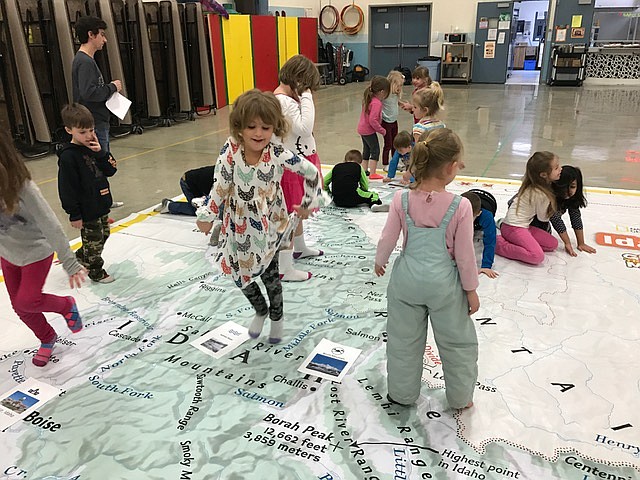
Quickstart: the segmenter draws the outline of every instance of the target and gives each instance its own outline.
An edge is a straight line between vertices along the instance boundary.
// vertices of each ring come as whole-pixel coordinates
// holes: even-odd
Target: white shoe
[[[118,201],[113,201],[111,207],[112,208],[118,208],[124,206],[124,202]]]
[[[388,172],[388,165],[383,165],[383,170],[384,172]]]

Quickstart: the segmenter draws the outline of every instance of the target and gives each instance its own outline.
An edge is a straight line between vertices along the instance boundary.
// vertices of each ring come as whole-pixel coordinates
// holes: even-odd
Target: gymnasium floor
[[[328,206],[307,224],[308,241],[325,250],[325,256],[297,261],[315,274],[308,282],[284,284],[285,319],[283,344],[268,347],[265,333],[218,358],[192,347],[192,342],[229,321],[245,327],[252,314],[243,295],[205,259],[213,253],[189,217],[152,214],[152,207],[162,198],[180,195],[178,180],[185,170],[213,162],[226,134],[227,108],[210,117],[112,141],[120,169],[111,186],[124,207],[111,211],[117,221],[104,253],[107,269],[118,279],[111,285],[88,284],[71,292],[61,265],[54,265],[44,290],[76,297],[86,328],[72,336],[58,315],[48,315],[59,336],[51,362],[43,369],[30,364],[38,342],[13,313],[3,287],[0,296],[0,480],[171,480],[323,479],[328,480],[423,479],[640,480],[640,417],[637,406],[640,395],[640,277],[640,120],[637,88],[557,89],[523,86],[445,87],[446,123],[460,134],[466,146],[466,171],[447,188],[457,194],[474,187],[490,190],[499,202],[497,217],[503,216],[530,154],[537,149],[555,151],[564,163],[582,167],[590,203],[583,213],[586,241],[599,251],[571,258],[559,247],[537,268],[496,257],[497,280],[480,277],[481,310],[473,317],[479,340],[479,373],[472,410],[456,411],[446,405],[439,351],[430,333],[425,351],[421,396],[414,407],[398,407],[386,402],[386,289],[389,278],[372,275],[373,253],[387,214]],[[355,130],[363,85],[323,88],[316,96],[318,149],[324,164],[340,162],[346,150],[360,146]],[[303,374],[300,369],[323,338],[361,351],[341,382]],[[34,177],[66,227],[58,206],[55,159],[29,161]],[[47,392],[47,385],[27,387],[30,378],[55,387],[54,398],[3,431],[7,408],[17,412]],[[398,189],[372,181],[386,203]],[[401,118],[401,128],[411,128],[409,114]],[[72,240],[78,232],[65,227]]]
[[[583,170],[586,186],[640,189],[640,120],[639,89],[631,87],[592,87],[502,86],[478,85],[463,87],[445,85],[445,111],[443,116],[448,126],[456,131],[464,141],[466,152],[466,175],[518,180],[523,173],[527,159],[535,150],[549,150],[559,154],[562,163],[577,165]],[[111,182],[115,198],[126,205],[112,211],[112,217],[118,220],[158,202],[164,197],[172,197],[180,193],[179,179],[186,170],[214,162],[218,151],[228,133],[228,108],[222,108],[218,114],[164,128],[149,129],[141,136],[132,135],[112,140],[112,150],[119,163],[119,171]],[[321,160],[325,164],[339,163],[347,150],[362,147],[356,129],[365,84],[354,83],[343,87],[335,86],[324,87],[315,95],[316,111],[315,135]],[[30,161],[28,165],[45,196],[58,213],[70,236],[75,236],[59,207],[56,178],[57,166],[55,159],[49,157]],[[409,114],[400,114],[399,128],[411,130],[412,122]],[[405,97],[410,98],[410,87],[405,87]]]

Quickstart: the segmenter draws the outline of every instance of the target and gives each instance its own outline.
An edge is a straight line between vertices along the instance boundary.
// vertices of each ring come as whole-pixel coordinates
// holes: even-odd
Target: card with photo
[[[47,402],[60,394],[60,389],[57,388],[32,378],[28,379],[0,396],[0,432],[6,429],[26,416],[34,410],[41,407]]]
[[[359,349],[332,342],[323,338],[320,342],[298,369],[300,372],[336,382],[340,383],[362,351]]]
[[[229,321],[212,331],[191,342],[192,346],[214,358],[220,358],[246,341],[250,338],[247,328],[239,325],[235,322]]]

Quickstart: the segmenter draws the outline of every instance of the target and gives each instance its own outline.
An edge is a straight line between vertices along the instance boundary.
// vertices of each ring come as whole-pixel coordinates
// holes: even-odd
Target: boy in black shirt
[[[361,152],[357,150],[351,150],[346,153],[344,162],[335,166],[330,173],[324,177],[324,188],[332,194],[334,203],[337,207],[354,207],[365,204],[369,206],[382,204],[377,193],[368,191],[368,179],[364,170],[361,166],[363,160]]]
[[[101,256],[106,241],[110,234],[108,215],[113,202],[107,177],[112,176],[116,173],[116,162],[108,151],[102,150],[95,133],[93,116],[87,108],[75,103],[64,107],[61,113],[65,129],[72,137],[71,143],[64,145],[58,152],[58,188],[62,206],[69,216],[71,225],[81,230],[82,247],[76,252],[76,256],[81,264],[87,269],[92,280],[99,283],[110,283],[115,280],[103,268],[104,261]]]
[[[212,165],[190,170],[184,173],[180,180],[180,186],[186,198],[186,202],[177,202],[165,197],[161,203],[154,211],[161,213],[179,214],[192,216],[196,216],[196,209],[192,203],[192,199],[209,196],[213,183],[214,166]]]

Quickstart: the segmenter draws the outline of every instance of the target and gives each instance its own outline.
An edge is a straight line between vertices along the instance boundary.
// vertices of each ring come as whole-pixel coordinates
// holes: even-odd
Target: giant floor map
[[[194,230],[192,219],[143,212],[116,228],[105,249],[106,264],[118,281],[109,285],[87,285],[74,292],[85,321],[85,330],[72,336],[59,316],[49,317],[60,336],[51,364],[39,369],[30,362],[38,342],[13,314],[4,288],[0,292],[0,391],[4,393],[31,376],[61,389],[62,394],[0,434],[0,479],[136,479],[312,479],[335,480],[418,479],[495,479],[632,480],[640,476],[640,196],[631,192],[590,191],[583,215],[587,241],[599,251],[572,258],[559,248],[537,268],[497,258],[498,279],[480,278],[481,309],[474,317],[480,343],[479,375],[474,408],[459,413],[446,405],[438,349],[430,336],[425,352],[422,396],[413,408],[398,407],[386,401],[385,343],[387,278],[373,275],[374,249],[387,214],[327,207],[308,223],[309,241],[326,250],[324,256],[298,262],[315,274],[307,283],[285,284],[285,341],[271,347],[264,337],[247,342],[218,360],[190,346],[190,342],[229,320],[247,326],[253,312],[230,280],[216,273],[206,259],[206,239]],[[298,373],[301,362],[323,338],[363,350],[341,384]],[[469,188],[485,188],[499,199],[499,217],[517,187],[497,180],[454,181],[449,190],[459,193]],[[69,295],[62,267],[54,265],[46,289]],[[380,186],[381,196],[388,201],[396,190]]]

